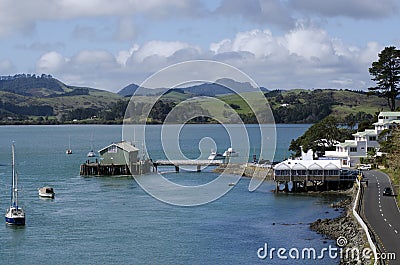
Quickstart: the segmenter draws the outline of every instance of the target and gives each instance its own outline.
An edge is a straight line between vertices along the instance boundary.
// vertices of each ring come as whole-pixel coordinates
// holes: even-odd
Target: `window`
[[[114,146],[110,146],[108,149],[108,153],[117,153],[117,146],[113,145]]]
[[[369,139],[369,141],[376,141],[376,139],[377,141],[376,136],[370,136]]]
[[[375,149],[374,147],[368,147],[367,150],[368,152],[372,152],[376,150]]]
[[[357,147],[350,147],[350,152],[357,152]]]

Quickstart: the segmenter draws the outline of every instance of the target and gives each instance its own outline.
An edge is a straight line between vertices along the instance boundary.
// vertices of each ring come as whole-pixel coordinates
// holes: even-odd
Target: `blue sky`
[[[347,88],[364,90],[373,85],[367,69],[385,46],[400,46],[400,30],[399,1],[393,0],[325,0],[227,0],[213,1],[149,0],[145,1],[135,0],[48,0],[22,1],[0,0],[0,75],[22,73],[50,74],[70,85],[87,86],[116,91],[131,83],[139,84],[152,74],[171,64],[196,59],[216,60],[235,66],[246,73],[261,86],[273,89],[306,88]]]

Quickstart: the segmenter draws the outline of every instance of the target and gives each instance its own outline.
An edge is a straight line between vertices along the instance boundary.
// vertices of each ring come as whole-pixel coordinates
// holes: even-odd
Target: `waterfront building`
[[[381,132],[387,129],[391,129],[398,124],[400,124],[400,112],[380,112],[378,116],[378,122],[374,123],[374,129],[367,129],[362,132],[358,132],[353,134],[354,138],[353,140],[345,140],[345,142],[339,143],[336,146],[336,151],[325,151],[325,158],[340,159],[343,167],[353,167],[360,162],[360,158],[364,158],[368,157],[368,152],[379,153],[379,148],[378,137]]]
[[[109,165],[113,164],[116,165],[126,165],[128,160],[129,164],[138,162],[138,157],[139,149],[127,142],[123,141],[118,143],[113,143],[105,147],[98,151],[100,155],[100,164]]]
[[[340,159],[332,160],[322,159],[316,160],[288,159],[274,166],[274,180],[277,186],[275,190],[280,191],[279,185],[284,184],[285,190],[289,191],[288,184],[292,182],[292,191],[306,191],[311,188],[313,190],[323,190],[347,188],[351,186],[357,176],[357,172],[350,172],[352,171],[342,169],[342,163]]]
[[[95,162],[88,160],[80,166],[80,174],[83,175],[139,175],[150,172],[152,165],[151,161],[148,159],[139,159],[139,149],[128,142],[123,141],[118,143],[113,143],[99,150],[100,158]]]

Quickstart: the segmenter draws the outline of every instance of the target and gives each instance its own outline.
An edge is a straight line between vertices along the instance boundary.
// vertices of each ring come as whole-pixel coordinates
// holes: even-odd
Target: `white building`
[[[400,124],[400,112],[381,112],[378,117],[378,122],[374,123],[375,129],[368,129],[362,132],[358,132],[353,135],[355,140],[347,140],[343,142],[336,145],[336,151],[325,151],[325,157],[332,158],[341,159],[343,167],[351,167],[356,165],[360,160],[361,157],[366,158],[369,151],[379,151],[379,143],[377,142],[378,136],[383,130],[390,129],[397,124]]]

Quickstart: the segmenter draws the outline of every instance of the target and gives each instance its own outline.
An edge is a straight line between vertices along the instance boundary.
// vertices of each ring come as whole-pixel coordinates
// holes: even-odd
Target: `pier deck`
[[[155,162],[153,162],[153,165],[156,171],[157,171],[158,166],[174,166],[176,172],[179,172],[179,167],[182,166],[196,166],[197,172],[200,172],[202,166],[218,166],[224,163],[222,160],[158,160]]]
[[[150,171],[151,163],[146,162],[144,163],[133,163],[129,166],[125,164],[120,165],[108,164],[102,164],[88,161],[80,166],[80,175],[85,176],[95,175],[96,176],[102,176],[125,175],[139,175],[151,172]]]

